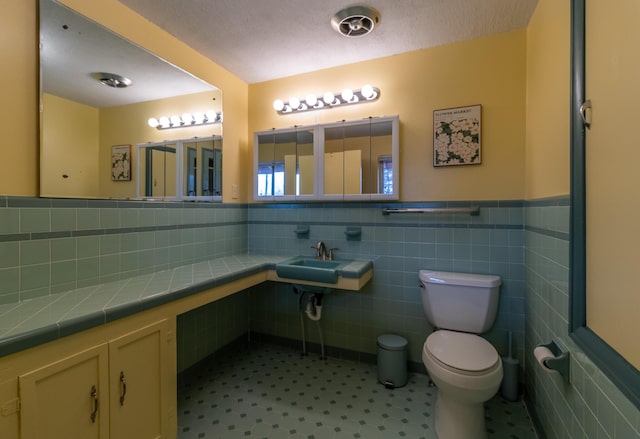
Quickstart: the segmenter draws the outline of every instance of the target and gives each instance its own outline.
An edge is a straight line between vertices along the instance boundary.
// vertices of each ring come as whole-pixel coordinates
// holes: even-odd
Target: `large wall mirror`
[[[178,160],[186,169],[170,170],[171,175],[161,175],[157,169],[155,176],[158,180],[175,180],[176,175],[192,175],[199,180],[200,193],[193,184],[193,192],[199,195],[221,193],[222,122],[220,117],[215,123],[191,124],[184,123],[175,128],[159,129],[148,124],[148,119],[210,112],[222,116],[222,91],[133,44],[101,26],[53,0],[39,0],[40,18],[41,117],[40,126],[40,195],[46,197],[136,199],[136,183],[142,176],[137,174],[136,145],[196,138],[216,139],[210,147],[197,147],[195,155],[187,160]],[[112,166],[123,166],[127,172],[114,174]]]
[[[571,322],[572,338],[636,406],[640,408],[640,345],[638,341],[640,300],[637,278],[640,213],[637,192],[640,182],[635,158],[640,159],[640,151],[632,129],[635,125],[640,88],[637,79],[640,75],[640,60],[634,55],[640,35],[636,22],[640,14],[640,4],[635,0],[619,0],[615,8],[598,0],[573,0],[572,59],[572,196],[571,263]]]

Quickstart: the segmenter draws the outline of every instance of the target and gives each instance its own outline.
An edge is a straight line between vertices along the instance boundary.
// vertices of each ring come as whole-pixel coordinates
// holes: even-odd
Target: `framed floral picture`
[[[434,111],[434,121],[433,166],[443,166],[477,164],[481,163],[481,105],[443,109]]]
[[[112,181],[131,181],[131,145],[113,145],[111,152],[111,177]]]

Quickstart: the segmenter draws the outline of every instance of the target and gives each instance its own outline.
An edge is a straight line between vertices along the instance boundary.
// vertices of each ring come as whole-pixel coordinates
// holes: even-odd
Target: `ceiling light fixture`
[[[340,34],[347,37],[359,37],[364,36],[372,32],[377,24],[379,24],[381,17],[379,12],[374,8],[366,6],[352,6],[341,10],[332,17],[331,22],[332,27]]]
[[[125,88],[131,86],[133,83],[131,79],[116,74],[104,72],[96,72],[91,74],[92,77],[102,84],[110,87],[117,88]]]
[[[288,102],[278,99],[273,102],[273,108],[280,114],[287,114],[295,112],[301,112],[352,104],[369,102],[377,100],[380,94],[380,90],[366,83],[361,90],[354,90],[347,88],[338,93],[328,92],[324,93],[321,98],[313,94],[308,94],[304,100],[294,97],[290,98]]]
[[[152,117],[148,119],[148,125],[153,128],[159,129],[157,130],[211,124],[215,124],[222,123],[222,113],[211,110],[204,112],[196,112],[192,114],[187,112],[183,113],[182,116],[174,115],[170,116],[162,116],[158,118]]]

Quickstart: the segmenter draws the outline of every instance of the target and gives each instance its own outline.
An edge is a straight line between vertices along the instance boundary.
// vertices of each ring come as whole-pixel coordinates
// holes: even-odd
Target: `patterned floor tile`
[[[436,394],[436,387],[429,387],[428,376],[420,374],[410,374],[408,384],[401,388],[387,389],[377,382],[376,365],[332,359],[322,360],[314,354],[303,357],[297,352],[285,347],[253,343],[229,352],[225,356],[203,361],[182,375],[178,392],[178,439],[185,439],[282,439],[383,439],[396,438],[419,439],[436,439],[433,422]],[[487,431],[490,439],[536,439],[535,433],[523,404],[504,401],[499,396],[486,403]]]

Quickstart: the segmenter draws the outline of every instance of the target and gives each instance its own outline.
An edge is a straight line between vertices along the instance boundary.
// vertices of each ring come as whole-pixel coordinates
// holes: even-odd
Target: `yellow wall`
[[[95,108],[48,94],[43,94],[43,106],[48,110],[42,115],[41,164],[41,195],[48,196],[94,198],[98,196],[98,178],[99,124],[99,110]]]
[[[403,201],[444,200],[522,199],[524,190],[526,31],[521,30],[448,45],[251,85],[249,89],[249,131],[363,118],[369,116],[400,115],[400,196]],[[482,165],[433,168],[433,110],[475,104],[482,104]],[[346,87],[359,88],[367,82],[381,89],[379,101],[358,105],[292,115],[279,115],[272,109],[272,103],[277,97],[286,101],[292,96],[302,97],[311,92],[322,94],[326,91],[337,92]]]
[[[38,51],[36,1],[24,1],[0,0],[0,79],[0,117],[3,127],[0,145],[0,195],[33,196],[38,194],[39,177],[38,154]]]
[[[527,62],[526,159],[526,181],[525,198],[530,199],[569,194],[570,161],[570,156],[570,83],[570,2],[559,2],[552,0],[540,0],[527,28]]]

